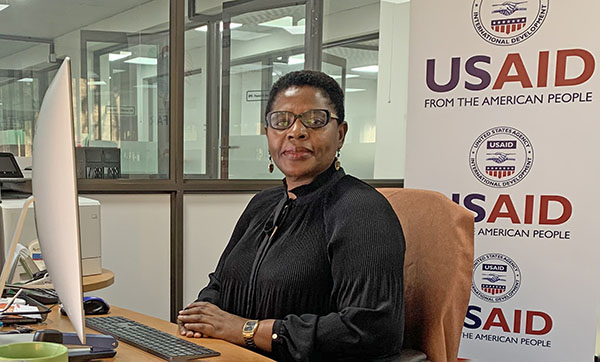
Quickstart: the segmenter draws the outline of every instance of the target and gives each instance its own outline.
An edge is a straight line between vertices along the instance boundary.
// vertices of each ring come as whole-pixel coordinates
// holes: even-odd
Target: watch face
[[[244,326],[243,332],[248,332],[248,333],[253,331],[257,323],[254,321],[248,321]]]

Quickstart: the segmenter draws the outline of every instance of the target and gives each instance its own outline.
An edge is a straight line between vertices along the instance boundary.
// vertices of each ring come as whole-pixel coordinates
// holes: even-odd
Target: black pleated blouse
[[[331,166],[311,183],[291,190],[298,198],[289,200],[285,185],[261,192],[252,199],[239,219],[215,272],[210,274],[210,282],[198,295],[198,301],[208,301],[233,314],[251,319],[276,319],[273,329],[272,353],[267,356],[280,361],[385,361],[397,356],[402,346],[404,321],[403,304],[403,264],[405,247],[402,229],[395,213],[385,198],[369,185]]]

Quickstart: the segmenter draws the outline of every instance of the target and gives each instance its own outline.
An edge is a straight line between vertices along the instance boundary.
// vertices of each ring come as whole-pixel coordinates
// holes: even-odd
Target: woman
[[[270,156],[275,164],[285,175],[282,186],[259,193],[251,200],[238,222],[208,286],[200,292],[197,300],[179,313],[180,333],[189,337],[213,337],[254,348],[277,360],[286,361],[392,361],[402,348],[403,328],[403,278],[404,240],[398,219],[386,199],[370,186],[343,172],[336,157],[343,144],[348,127],[344,119],[344,95],[338,84],[324,73],[313,71],[299,71],[286,74],[273,85],[266,109],[266,131]]]

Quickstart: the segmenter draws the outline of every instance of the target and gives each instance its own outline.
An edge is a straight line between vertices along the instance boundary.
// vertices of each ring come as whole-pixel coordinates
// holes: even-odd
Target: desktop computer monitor
[[[44,97],[34,131],[32,169],[32,191],[34,198],[36,226],[40,245],[46,267],[65,310],[81,342],[85,344],[82,280],[82,273],[76,175],[75,166],[74,133],[70,59],[66,58],[48,88]]]

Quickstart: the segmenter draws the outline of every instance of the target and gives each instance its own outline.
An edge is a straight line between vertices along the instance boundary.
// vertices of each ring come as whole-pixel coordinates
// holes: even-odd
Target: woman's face
[[[338,125],[338,120],[332,118],[326,126],[319,128],[306,128],[298,118],[289,129],[277,130],[270,127],[266,127],[269,151],[275,164],[283,173],[290,189],[300,185],[309,183],[319,174],[326,170],[333,163],[337,150],[342,147],[347,129],[346,121]],[[273,104],[271,111],[287,111],[299,114],[314,109],[326,109],[330,111],[332,117],[338,117],[330,103],[328,97],[319,89],[309,86],[293,86],[280,92]]]

